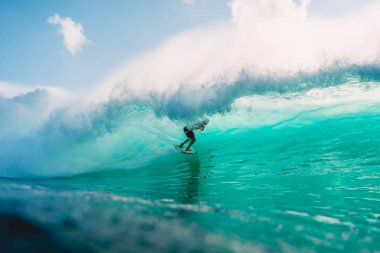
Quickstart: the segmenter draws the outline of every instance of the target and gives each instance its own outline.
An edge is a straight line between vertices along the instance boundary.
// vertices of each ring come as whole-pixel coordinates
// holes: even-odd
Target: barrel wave
[[[155,49],[134,59],[104,80],[85,96],[75,96],[68,91],[50,87],[38,87],[27,90],[0,86],[0,224],[16,223],[40,232],[29,243],[38,253],[46,242],[58,252],[378,252],[380,208],[380,124],[380,33],[379,4],[375,3],[352,14],[336,19],[310,16],[307,11],[310,1],[272,0],[231,0],[231,20],[181,33],[165,41]],[[210,121],[204,132],[196,131],[195,155],[185,155],[174,148],[185,139],[183,127],[206,116]],[[0,229],[0,237],[8,253],[22,235],[6,233]]]
[[[324,72],[317,74],[290,77],[281,79],[267,78],[265,80],[243,77],[231,84],[219,84],[195,89],[182,87],[168,96],[151,95],[142,97],[111,99],[105,103],[93,104],[74,103],[67,105],[54,106],[55,99],[48,91],[39,89],[7,99],[3,99],[3,125],[1,161],[1,176],[14,178],[65,176],[110,169],[128,169],[140,167],[165,154],[174,153],[173,147],[184,138],[182,131],[183,126],[206,115],[212,120],[206,132],[199,135],[198,149],[206,146],[204,138],[215,147],[219,143],[226,154],[242,145],[249,145],[263,135],[253,135],[244,142],[234,140],[252,132],[270,133],[274,131],[279,133],[277,141],[290,138],[282,136],[289,131],[300,131],[293,139],[311,138],[325,140],[324,134],[331,133],[331,127],[337,131],[337,135],[354,127],[363,128],[362,133],[369,135],[359,137],[376,142],[376,129],[363,131],[369,124],[374,126],[377,119],[379,98],[379,86],[376,66],[363,66]],[[272,149],[273,140],[264,140],[260,147]],[[318,131],[308,133],[303,136],[301,131],[318,126]],[[330,121],[338,124],[334,127],[326,123]],[[342,138],[348,144],[353,140]],[[303,146],[298,152],[302,156]],[[280,152],[274,156],[284,156]],[[377,147],[375,143],[369,147]]]

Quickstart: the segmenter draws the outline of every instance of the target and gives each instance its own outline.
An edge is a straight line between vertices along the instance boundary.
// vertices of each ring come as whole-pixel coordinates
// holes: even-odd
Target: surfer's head
[[[205,118],[206,119],[202,120],[202,124],[205,125],[207,125],[209,123],[209,119]]]

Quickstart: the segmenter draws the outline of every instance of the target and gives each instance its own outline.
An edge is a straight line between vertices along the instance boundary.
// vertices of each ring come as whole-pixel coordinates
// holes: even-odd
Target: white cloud
[[[48,120],[52,112],[69,104],[72,100],[72,95],[67,91],[60,88],[50,86],[26,85],[22,85],[5,81],[0,81],[0,123],[0,139],[5,136],[9,136],[24,135],[29,133],[33,133]]]
[[[277,21],[281,19],[283,21],[294,21],[298,22],[304,20],[307,15],[307,8],[310,4],[310,0],[300,0],[299,5],[294,2],[290,0],[281,1],[277,0],[258,0],[254,1],[250,0],[231,0],[231,8],[232,20],[239,25],[241,24],[246,25],[251,25],[251,27],[253,23],[262,23],[268,20],[272,23]]]
[[[31,89],[25,86],[22,86],[8,82],[0,81],[0,97],[11,98],[16,96],[20,94],[28,92]]]
[[[188,6],[192,6],[196,4],[197,2],[206,3],[207,0],[182,0],[183,4],[184,4]]]
[[[51,96],[58,100],[61,100],[57,98],[63,98],[67,99],[69,97],[69,93],[68,91],[61,88],[56,87],[52,86],[32,85],[23,85],[15,83],[0,80],[0,97],[2,98],[11,99],[18,96],[33,92],[36,90],[42,90],[47,92]]]
[[[183,0],[182,2],[186,5],[190,6],[194,4],[194,0]]]
[[[84,34],[84,30],[82,25],[81,24],[74,21],[69,17],[63,17],[63,18],[56,14],[56,15],[52,16],[48,18],[48,22],[51,24],[55,24],[60,26],[59,32],[63,35],[64,40],[64,44],[67,49],[73,55],[80,51],[85,43],[90,41],[87,40]]]

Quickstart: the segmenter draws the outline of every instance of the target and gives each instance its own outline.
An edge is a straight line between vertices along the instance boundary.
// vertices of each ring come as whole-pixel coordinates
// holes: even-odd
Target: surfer
[[[208,119],[204,119],[204,120],[198,122],[188,127],[189,126],[185,126],[184,129],[183,129],[187,137],[187,139],[181,143],[178,147],[181,148],[188,142],[191,141],[185,150],[185,152],[192,152],[192,150],[190,149],[193,144],[195,143],[196,139],[193,131],[195,130],[199,130],[203,131],[208,123],[209,123],[209,121]]]

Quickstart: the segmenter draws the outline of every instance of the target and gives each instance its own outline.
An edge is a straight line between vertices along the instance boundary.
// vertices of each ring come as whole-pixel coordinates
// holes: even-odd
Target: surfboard
[[[180,151],[185,154],[196,154],[196,152],[193,148],[191,151],[186,151],[186,148],[181,148],[177,146],[176,147],[175,146],[176,150]]]

